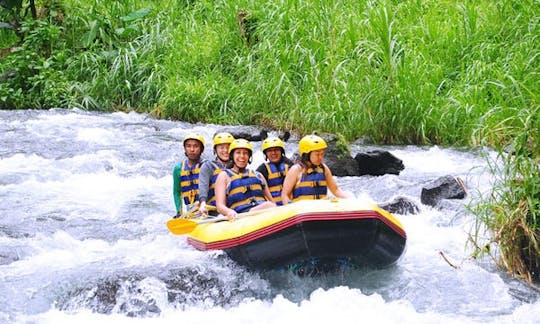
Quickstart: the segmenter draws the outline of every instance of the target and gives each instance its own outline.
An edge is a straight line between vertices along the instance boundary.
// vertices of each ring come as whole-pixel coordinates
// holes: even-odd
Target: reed
[[[477,248],[477,255],[489,254],[493,256],[501,268],[516,276],[531,282],[538,282],[540,278],[540,150],[538,139],[540,135],[540,110],[538,106],[531,111],[517,111],[506,119],[516,127],[505,129],[506,134],[513,139],[510,146],[499,149],[497,161],[490,164],[493,174],[497,175],[496,181],[492,191],[482,198],[482,203],[476,204],[472,209],[478,218],[471,240]],[[486,234],[490,239],[485,243]]]

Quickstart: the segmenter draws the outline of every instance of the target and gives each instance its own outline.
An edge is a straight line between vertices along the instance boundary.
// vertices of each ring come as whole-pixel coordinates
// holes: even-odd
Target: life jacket
[[[257,174],[251,170],[244,173],[236,173],[230,169],[225,170],[230,177],[230,181],[227,187],[226,194],[227,206],[232,209],[233,209],[238,213],[249,211],[252,207],[256,206],[266,201],[264,191],[264,184]]]
[[[221,171],[225,170],[226,167],[218,161],[210,161],[213,171],[212,178],[211,176],[210,183],[208,193],[208,199],[206,203],[209,205],[216,206],[215,188],[215,184],[218,176]]]
[[[274,200],[278,206],[282,205],[281,194],[283,186],[284,179],[289,169],[289,165],[283,162],[277,164],[269,162],[265,163],[264,164],[267,170],[268,176],[267,180],[269,189],[272,196]]]
[[[188,209],[191,205],[199,200],[198,190],[199,176],[200,168],[203,162],[202,160],[195,164],[190,168],[186,160],[182,162],[182,166],[180,174],[180,179],[181,195],[183,202]]]
[[[327,186],[326,179],[323,166],[316,166],[308,168],[307,172],[302,173],[302,176],[300,180],[296,185],[293,191],[293,201],[305,200],[310,199],[322,199],[326,198],[327,192]]]

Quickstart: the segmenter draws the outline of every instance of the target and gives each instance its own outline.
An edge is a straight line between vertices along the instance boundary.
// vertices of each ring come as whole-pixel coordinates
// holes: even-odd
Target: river
[[[383,203],[397,196],[407,197],[421,207],[418,214],[394,215],[403,223],[408,235],[406,251],[396,265],[382,270],[350,270],[322,277],[299,277],[286,273],[254,273],[236,265],[221,252],[199,252],[186,243],[185,237],[170,234],[164,224],[174,213],[172,194],[172,167],[183,155],[181,140],[188,131],[200,131],[209,142],[219,126],[159,120],[137,113],[102,113],[55,109],[47,111],[0,111],[0,323],[168,323],[319,323],[337,321],[344,323],[374,322],[381,323],[540,323],[540,294],[525,284],[499,272],[491,259],[473,260],[467,239],[476,222],[465,206],[475,202],[479,194],[488,192],[493,181],[484,156],[495,156],[490,150],[408,146],[383,148],[402,160],[405,166],[400,175],[337,177],[338,185],[357,197]],[[468,187],[468,196],[462,200],[448,200],[439,209],[421,205],[419,196],[423,185],[443,175],[460,176]],[[256,150],[252,167],[258,166],[263,160],[259,142],[253,142]],[[297,149],[294,140],[287,143],[288,156]],[[353,154],[367,148],[354,143],[351,147]],[[211,158],[210,149],[205,156]]]

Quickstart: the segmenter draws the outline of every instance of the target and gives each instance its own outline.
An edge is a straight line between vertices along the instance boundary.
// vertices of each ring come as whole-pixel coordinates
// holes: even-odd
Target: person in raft
[[[201,166],[203,162],[201,156],[204,150],[205,141],[203,136],[197,133],[188,133],[183,140],[183,147],[186,158],[174,166],[173,173],[173,195],[177,213],[173,218],[184,217],[191,217],[192,213],[199,201],[198,192],[199,174]],[[188,213],[182,213],[184,207]]]
[[[282,205],[281,195],[283,184],[285,177],[293,163],[290,159],[285,156],[285,145],[282,140],[276,137],[269,137],[262,142],[262,151],[266,158],[267,162],[262,163],[256,170],[262,174],[266,180],[271,194],[274,201],[278,206]]]
[[[230,160],[227,168],[218,175],[215,188],[217,211],[231,220],[239,213],[268,208],[277,206],[273,201],[265,179],[259,172],[250,170],[247,165],[251,163],[253,152],[253,147],[251,143],[244,139],[236,139],[230,144],[229,151]]]
[[[200,169],[199,178],[199,211],[202,213],[214,216],[218,214],[216,209],[215,186],[216,180],[220,172],[225,169],[229,160],[229,146],[234,141],[234,137],[229,133],[225,132],[221,132],[214,135],[213,140],[213,148],[216,158],[212,161],[209,160],[203,163]]]
[[[288,204],[292,201],[296,201],[310,199],[322,199],[326,198],[328,189],[338,198],[349,198],[349,195],[342,191],[338,186],[328,166],[323,163],[324,155],[327,145],[325,141],[320,137],[315,135],[307,135],[302,138],[299,143],[300,160],[291,167],[285,178],[281,195],[283,204]]]

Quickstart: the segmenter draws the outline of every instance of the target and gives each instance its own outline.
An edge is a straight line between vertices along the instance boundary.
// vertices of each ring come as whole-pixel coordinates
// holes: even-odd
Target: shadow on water
[[[122,273],[110,274],[103,273],[93,278],[66,280],[57,287],[55,305],[58,309],[69,312],[84,308],[102,314],[120,313],[130,317],[156,317],[165,309],[170,308],[184,309],[188,308],[235,307],[244,301],[253,299],[270,301],[280,295],[295,303],[308,299],[315,290],[346,286],[359,289],[365,294],[379,293],[386,298],[396,298],[389,293],[395,288],[390,284],[398,269],[393,266],[383,270],[356,269],[349,267],[336,268],[326,273],[300,273],[289,270],[280,270],[261,272],[249,271],[237,265],[225,256],[221,256],[212,262],[195,266],[176,266],[168,269],[158,268],[123,270]]]
[[[396,290],[395,285],[399,276],[399,268],[395,265],[380,269],[352,267],[347,265],[335,266],[331,268],[325,268],[315,267],[309,264],[304,264],[301,269],[278,270],[261,273],[261,277],[268,281],[271,288],[271,292],[272,296],[281,295],[293,302],[298,303],[309,298],[312,293],[318,289],[322,289],[326,290],[341,286],[346,286],[353,289],[359,289],[363,294],[368,295],[377,293],[387,300],[395,299],[397,296],[390,294]]]
[[[94,312],[106,314],[116,313],[123,314],[129,317],[153,317],[158,315],[165,309],[171,307],[181,309],[192,307],[202,308],[217,307],[232,307],[237,305],[245,299],[266,299],[270,297],[267,283],[256,275],[245,271],[233,263],[225,261],[218,264],[176,267],[168,269],[157,268],[143,269],[136,269],[116,274],[105,275],[89,280],[65,287],[57,292],[56,308],[66,311],[74,311],[85,308]]]

